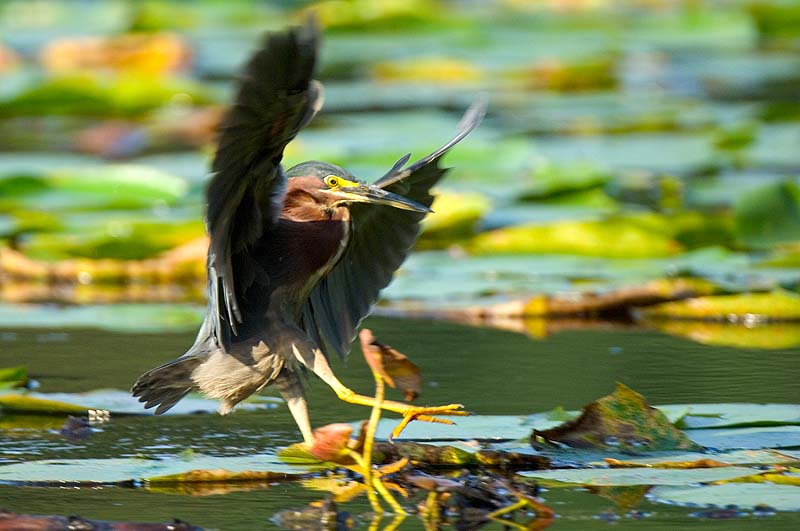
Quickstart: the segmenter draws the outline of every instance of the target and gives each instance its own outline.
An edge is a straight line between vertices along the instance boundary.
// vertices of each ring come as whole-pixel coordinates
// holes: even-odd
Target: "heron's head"
[[[310,161],[295,166],[287,171],[287,177],[291,178],[289,192],[304,196],[303,201],[313,201],[330,209],[350,205],[354,203],[368,203],[385,205],[400,209],[425,213],[432,212],[431,209],[417,202],[375,186],[358,181],[352,174],[342,168],[332,164],[316,161]]]

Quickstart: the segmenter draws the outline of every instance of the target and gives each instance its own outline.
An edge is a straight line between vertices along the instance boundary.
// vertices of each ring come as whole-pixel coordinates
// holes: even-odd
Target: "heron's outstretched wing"
[[[380,205],[359,203],[351,205],[352,230],[347,248],[335,266],[313,289],[304,307],[301,324],[328,356],[336,353],[344,357],[348,352],[359,324],[377,300],[381,289],[388,285],[394,273],[406,258],[420,231],[420,223],[426,214]],[[465,114],[454,137],[435,152],[403,169],[409,157],[404,157],[383,177],[375,184],[428,207],[434,202],[430,190],[448,170],[439,166],[439,160],[444,153],[470,133],[481,122],[486,106],[485,98],[480,98]]]
[[[264,45],[254,54],[245,68],[234,103],[223,120],[220,130],[219,146],[212,165],[213,176],[207,188],[207,227],[211,240],[208,255],[210,329],[217,343],[227,349],[238,322],[242,322],[240,305],[243,295],[254,280],[258,271],[255,261],[250,257],[249,249],[277,219],[281,212],[286,179],[280,164],[285,146],[313,117],[322,104],[321,86],[313,80],[317,53],[318,31],[314,21],[310,20],[304,25],[285,32],[267,35]]]

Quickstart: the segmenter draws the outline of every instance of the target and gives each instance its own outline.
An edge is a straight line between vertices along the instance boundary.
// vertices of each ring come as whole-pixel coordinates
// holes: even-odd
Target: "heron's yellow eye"
[[[334,175],[330,175],[324,178],[324,180],[325,184],[331,188],[335,188],[340,186],[340,182],[338,178]]]

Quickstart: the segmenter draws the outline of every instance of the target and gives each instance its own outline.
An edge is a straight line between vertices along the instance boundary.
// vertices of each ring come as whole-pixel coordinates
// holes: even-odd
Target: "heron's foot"
[[[463,410],[463,404],[450,404],[442,406],[424,407],[410,405],[405,403],[388,400],[380,403],[381,409],[397,413],[403,416],[401,423],[392,433],[392,437],[396,436],[411,422],[415,420],[448,424],[454,424],[450,420],[437,418],[441,416],[469,416],[468,412]],[[335,390],[338,397],[345,402],[372,407],[376,402],[375,398],[357,394],[343,386]]]
[[[459,404],[450,404],[442,406],[426,407],[406,406],[405,411],[397,411],[403,415],[403,419],[393,431],[390,436],[390,441],[394,438],[400,435],[407,425],[414,420],[446,424],[453,424],[453,420],[438,418],[438,416],[467,416],[470,414],[463,410],[463,405]]]

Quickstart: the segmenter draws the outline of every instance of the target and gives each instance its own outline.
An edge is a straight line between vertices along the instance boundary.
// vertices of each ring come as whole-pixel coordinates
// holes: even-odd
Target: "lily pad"
[[[768,248],[779,243],[795,242],[800,240],[800,186],[791,180],[783,182],[765,185],[741,197],[735,206],[734,211],[738,236],[749,247],[760,249]]]
[[[736,323],[688,320],[644,319],[643,323],[665,333],[690,339],[695,342],[704,344],[747,349],[781,350],[795,348],[800,346],[800,323],[763,323],[753,326],[742,326]]]
[[[684,453],[672,453],[655,457],[639,457],[617,462],[613,465],[607,460],[601,463],[616,467],[692,468],[701,468],[704,461],[712,460],[722,465],[745,465],[749,466],[785,464],[797,463],[800,458],[797,456],[771,449],[765,450],[736,450],[727,452],[707,453],[694,452]],[[688,466],[692,463],[697,463],[698,466]]]
[[[69,307],[60,307],[45,305],[20,305],[0,304],[0,327],[11,328],[97,328],[118,331],[161,332],[193,330],[202,320],[203,312],[200,306],[185,304],[131,304],[93,305]]]
[[[0,390],[7,389],[11,389],[25,386],[28,381],[27,368],[23,366],[0,368]]]
[[[297,477],[311,473],[316,469],[299,465],[289,465],[280,461],[272,454],[262,454],[249,456],[219,457],[196,455],[187,460],[179,456],[156,460],[136,458],[41,460],[0,466],[0,482],[16,484],[77,485],[117,484],[135,482],[161,483],[235,481]]]
[[[671,420],[674,424],[683,429],[716,428],[800,425],[800,404],[763,404],[741,403],[726,403],[724,404],[678,404],[659,407]]]
[[[658,487],[650,491],[647,496],[652,502],[694,507],[698,506],[713,507],[726,507],[733,506],[744,509],[754,509],[760,506],[780,511],[800,511],[800,488],[794,486],[745,483],[728,483],[726,484],[687,488],[683,487],[669,486]]]
[[[130,208],[142,208],[174,203],[187,192],[188,184],[184,179],[149,166],[126,164],[111,164],[107,165],[79,167],[28,174],[13,173],[0,176],[0,209],[27,208],[34,211],[46,207],[49,211],[63,209]]]
[[[669,236],[631,224],[628,220],[611,218],[600,221],[566,221],[541,225],[525,225],[496,230],[478,235],[467,245],[470,251],[477,254],[501,254],[556,253],[595,256],[633,258],[670,256],[679,253],[683,247]]]
[[[85,414],[92,410],[108,411],[112,414],[133,415],[153,415],[153,410],[145,410],[143,405],[127,391],[113,390],[98,390],[86,393],[0,393],[0,412],[20,414]],[[197,396],[187,396],[165,414],[191,414],[216,412],[219,406],[218,401]],[[247,410],[268,409],[275,407],[275,403],[284,403],[280,398],[258,395],[240,405],[239,409]]]
[[[700,429],[686,430],[686,435],[696,443],[706,448],[717,450],[741,449],[778,448],[792,448],[800,446],[800,426],[768,426],[766,427],[734,428]]]
[[[573,484],[591,486],[655,485],[689,485],[750,476],[758,472],[754,468],[733,466],[732,467],[693,469],[666,469],[644,468],[639,469],[619,468],[591,468],[530,471],[519,472],[519,475],[528,478],[533,478],[548,485],[561,484]]]
[[[768,293],[750,293],[730,295],[714,295],[664,303],[645,309],[641,310],[644,316],[654,318],[688,319],[740,321],[746,323],[762,320],[779,321],[800,321],[800,296],[784,290],[779,290]]]

